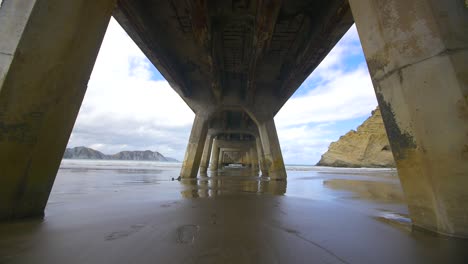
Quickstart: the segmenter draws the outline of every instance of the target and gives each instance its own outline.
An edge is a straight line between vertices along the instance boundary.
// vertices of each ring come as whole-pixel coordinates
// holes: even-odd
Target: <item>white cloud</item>
[[[362,53],[358,36],[354,25],[299,89],[307,90],[291,98],[284,106],[275,118],[284,158],[287,163],[299,163],[308,164],[315,163],[320,159],[320,155],[325,152],[330,142],[336,140],[336,136],[332,137],[334,126],[339,122],[367,116],[376,107],[377,103],[371,80],[364,61],[352,70],[344,61],[351,56]]]
[[[150,62],[113,18],[108,28],[91,77],[85,98],[69,142],[69,147],[85,145],[109,154],[124,150],[157,150],[164,155],[182,159],[184,154],[194,116],[191,110],[166,81],[154,81]],[[285,161],[289,163],[298,163],[309,164],[316,163],[331,141],[336,140],[336,124],[351,119],[368,115],[377,104],[365,63],[360,65],[354,69],[348,70],[344,60],[348,56],[362,53],[355,28],[352,27],[303,85],[300,92],[288,101],[275,118]]]
[[[185,103],[166,81],[156,81],[152,79],[153,75],[150,62],[113,18],[108,28],[92,74],[88,85],[88,89],[69,142],[69,146],[85,145],[102,151],[106,153],[112,153],[124,150],[150,149],[159,151],[165,155],[182,159],[185,149],[194,115]]]
[[[309,92],[303,96],[290,99],[279,113],[275,119],[280,127],[285,127],[295,125],[346,120],[367,115],[377,104],[374,91],[368,73],[363,67],[360,67],[352,72],[342,73],[338,75],[333,80],[319,86]]]
[[[334,132],[331,129],[331,123],[325,123],[310,127],[305,125],[287,128],[278,128],[278,132],[282,149],[282,153],[286,163],[291,164],[312,164],[312,157],[319,157],[327,148],[332,139],[328,136]]]

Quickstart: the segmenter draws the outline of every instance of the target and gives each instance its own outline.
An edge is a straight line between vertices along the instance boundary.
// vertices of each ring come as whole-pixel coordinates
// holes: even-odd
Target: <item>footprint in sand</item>
[[[128,230],[113,232],[106,236],[105,240],[108,241],[114,240],[127,237],[134,233],[138,232],[138,231],[144,227],[144,225],[140,225],[140,224],[138,225],[132,225]]]
[[[184,225],[177,228],[177,243],[186,244],[190,243],[194,243],[195,239],[196,236],[199,230],[199,226],[195,225]]]

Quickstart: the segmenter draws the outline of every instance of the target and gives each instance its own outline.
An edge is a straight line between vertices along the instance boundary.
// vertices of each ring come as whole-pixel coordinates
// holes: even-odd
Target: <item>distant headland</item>
[[[146,161],[152,161],[175,162],[180,162],[175,159],[170,157],[166,157],[157,151],[155,152],[149,150],[141,151],[122,151],[112,155],[108,155],[101,152],[84,146],[79,146],[81,147],[67,148],[64,154],[63,159],[83,159],[106,160],[123,160]]]

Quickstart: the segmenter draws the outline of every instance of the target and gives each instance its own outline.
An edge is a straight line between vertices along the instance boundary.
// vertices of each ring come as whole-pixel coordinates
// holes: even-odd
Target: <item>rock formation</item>
[[[166,161],[165,157],[161,154],[158,152],[154,152],[147,150],[145,151],[123,151],[118,153],[111,156],[112,159],[121,160],[145,160]]]
[[[152,161],[158,161],[177,162],[176,159],[164,156],[158,152],[154,152],[149,150],[143,151],[123,151],[116,154],[111,155],[107,155],[93,149],[85,147],[77,147],[73,148],[66,148],[63,158],[66,159],[86,159],[109,160],[129,160]]]
[[[93,149],[85,147],[76,147],[74,148],[67,148],[65,151],[63,158],[66,159],[109,159],[108,155],[103,154],[103,153]]]
[[[394,160],[384,126],[381,114],[379,108],[378,108],[372,112],[372,116],[368,118],[365,122],[358,127],[357,131],[352,130],[345,135],[340,137],[338,141],[331,143],[327,152],[322,155],[321,159],[316,166],[350,167],[395,167],[395,163]]]

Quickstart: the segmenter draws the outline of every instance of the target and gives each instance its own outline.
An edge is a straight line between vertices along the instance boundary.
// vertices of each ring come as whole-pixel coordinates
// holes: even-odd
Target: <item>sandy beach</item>
[[[62,163],[43,219],[33,219],[0,224],[0,263],[464,263],[468,258],[468,242],[439,236],[423,231],[412,229],[396,171],[391,169],[341,169],[305,166],[287,166],[288,182],[266,180],[245,169],[233,169],[203,176],[195,180],[176,181],[181,165],[176,163],[66,160]]]

